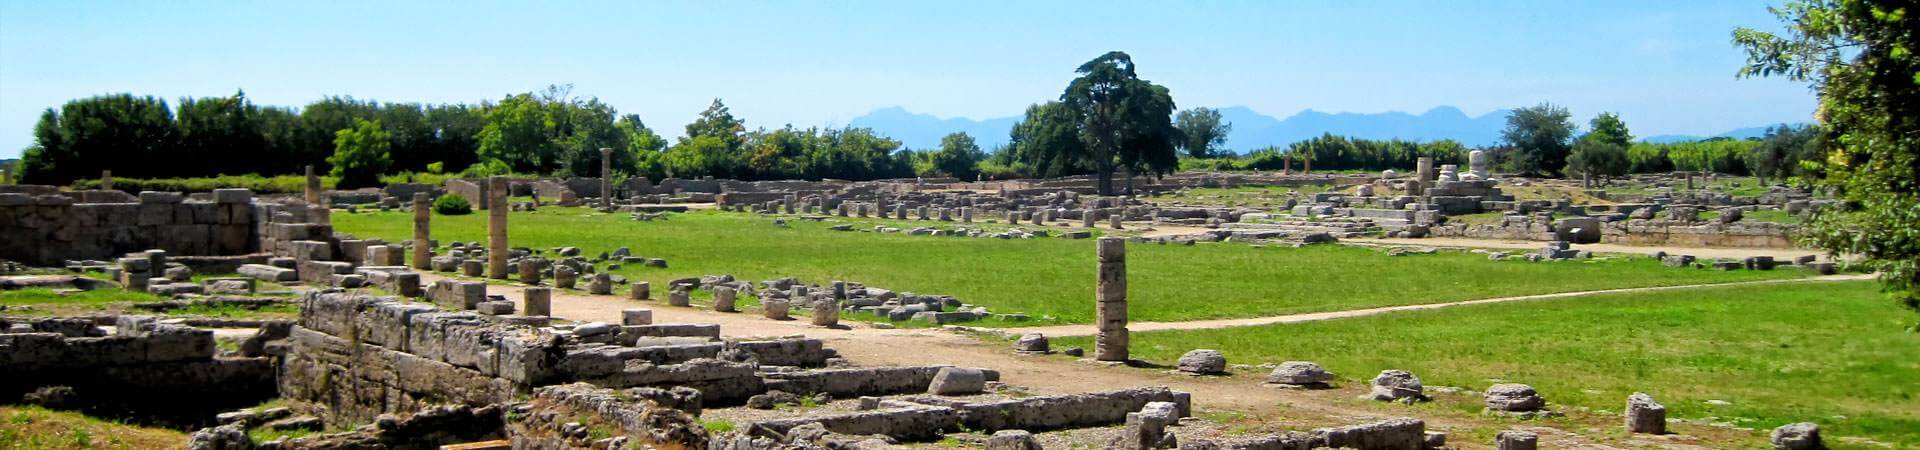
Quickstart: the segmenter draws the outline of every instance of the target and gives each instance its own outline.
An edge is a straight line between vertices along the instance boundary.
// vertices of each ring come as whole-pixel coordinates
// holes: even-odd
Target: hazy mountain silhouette
[[[1768,129],[1782,124],[1774,124],[1765,126],[1740,128],[1711,136],[1679,135],[1663,135],[1651,136],[1639,139],[1643,142],[1656,143],[1668,143],[1685,142],[1724,137],[1736,139],[1756,139],[1764,137]],[[1790,125],[1800,126],[1807,124],[1799,123]]]
[[[1453,139],[1469,146],[1497,145],[1510,110],[1500,109],[1477,116],[1470,116],[1453,106],[1439,106],[1418,115],[1395,111],[1379,113],[1328,113],[1307,109],[1281,120],[1241,106],[1219,108],[1223,119],[1234,126],[1225,147],[1239,153],[1270,146],[1284,146],[1326,134],[1372,139],[1399,139],[1417,141]],[[851,126],[871,128],[881,134],[900,140],[910,149],[936,149],[942,136],[958,131],[968,132],[983,149],[990,150],[1008,142],[1010,128],[1020,120],[1018,116],[978,120],[963,118],[943,118],[910,112],[901,107],[891,107],[877,110],[849,121]],[[1767,127],[1740,128],[1716,135],[1737,138],[1760,137]],[[1703,139],[1707,137],[1684,135],[1663,135],[1644,138],[1646,142],[1676,142]]]

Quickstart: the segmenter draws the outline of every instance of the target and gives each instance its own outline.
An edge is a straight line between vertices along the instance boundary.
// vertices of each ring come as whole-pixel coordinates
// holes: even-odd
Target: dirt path
[[[1408,305],[1251,318],[1205,320],[1174,322],[1131,322],[1127,327],[1130,332],[1208,329],[1293,323],[1367,316],[1402,311],[1425,310],[1470,305],[1565,298],[1600,294],[1634,292],[1650,292],[1702,288],[1707,287],[1841,281],[1871,279],[1872,275],[1848,274],[1796,279],[1770,280],[1724,283],[1613,289],[1483,299],[1452,302]],[[1018,332],[1038,332],[1048,336],[1084,336],[1097,334],[1097,329],[1093,324],[1017,328]]]
[[[1687,247],[1677,246],[1637,246],[1599,243],[1601,244],[1575,244],[1574,249],[1605,253],[1651,254],[1657,251],[1664,251],[1670,254],[1692,255],[1701,258],[1729,258],[1738,259],[1753,256],[1771,256],[1777,259],[1789,260],[1803,255],[1821,255],[1823,251],[1815,249]],[[1536,250],[1545,246],[1546,242],[1530,241],[1450,237],[1429,237],[1425,238],[1346,238],[1341,241],[1347,242],[1436,247],[1528,250]]]

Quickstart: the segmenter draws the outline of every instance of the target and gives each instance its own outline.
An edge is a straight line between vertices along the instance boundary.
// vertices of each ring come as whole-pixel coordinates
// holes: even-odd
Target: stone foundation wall
[[[115,336],[104,336],[85,319],[18,321],[12,323],[32,323],[34,328],[56,329],[60,332],[0,334],[0,403],[16,403],[29,393],[52,387],[68,389],[58,405],[116,417],[127,417],[175,425],[194,426],[210,423],[219,412],[252,405],[274,396],[274,364],[269,358],[216,358],[212,331],[177,325],[154,323],[149,317],[125,316]]]
[[[70,196],[0,193],[0,245],[0,259],[9,259],[35,265],[58,266],[65,260],[104,259],[131,252],[162,248],[175,255],[236,255],[254,252],[260,248],[254,226],[256,219],[251,193],[243,189],[215,191],[214,201],[189,200],[179,193],[145,192],[134,203],[78,203]]]

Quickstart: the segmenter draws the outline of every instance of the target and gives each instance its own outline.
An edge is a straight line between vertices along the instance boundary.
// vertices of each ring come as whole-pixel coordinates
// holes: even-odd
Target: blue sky
[[[31,142],[31,128],[40,111],[76,97],[123,92],[167,97],[227,95],[241,88],[259,104],[298,106],[329,94],[389,101],[474,102],[571,82],[576,94],[598,97],[671,136],[717,96],[752,126],[837,125],[877,108],[896,106],[944,117],[1016,116],[1029,104],[1057,96],[1078,64],[1111,49],[1132,53],[1144,77],[1169,87],[1182,108],[1244,106],[1281,118],[1305,108],[1333,112],[1420,111],[1451,104],[1471,114],[1550,101],[1570,107],[1581,122],[1601,111],[1619,111],[1638,136],[1717,133],[1740,127],[1809,120],[1815,99],[1805,85],[1776,79],[1735,79],[1742,55],[1728,43],[1731,28],[1741,25],[1775,27],[1763,1],[1276,1],[1076,2],[1056,1],[590,2],[388,1],[252,2],[160,1],[124,2],[0,0],[0,158],[14,157]]]

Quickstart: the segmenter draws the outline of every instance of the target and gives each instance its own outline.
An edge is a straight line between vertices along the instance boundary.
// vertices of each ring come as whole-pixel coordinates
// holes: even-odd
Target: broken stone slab
[[[238,267],[237,272],[241,274],[258,280],[274,282],[290,282],[298,280],[298,272],[292,269],[258,264],[246,264]]]
[[[1419,378],[1407,371],[1390,369],[1383,371],[1372,380],[1371,392],[1366,398],[1379,401],[1400,401],[1408,403],[1427,400],[1423,390],[1423,386]]]
[[[1023,430],[998,430],[987,440],[986,450],[1042,450],[1040,446],[1031,433]]]
[[[1277,386],[1316,389],[1330,388],[1329,382],[1335,378],[1335,374],[1329,372],[1316,363],[1300,361],[1288,361],[1282,363],[1273,370],[1266,379],[1266,383]]]
[[[1014,344],[1014,349],[1016,352],[1032,354],[1041,354],[1050,353],[1050,345],[1047,337],[1040,333],[1035,332],[1022,335]]]
[[[1507,412],[1531,412],[1540,410],[1546,403],[1543,397],[1538,394],[1534,388],[1525,384],[1505,383],[1491,386],[1485,391],[1484,398],[1485,405],[1489,410]]]
[[[622,312],[622,325],[634,326],[643,325],[652,325],[652,311],[648,309],[624,309]]]
[[[981,393],[985,390],[986,377],[980,369],[953,367],[943,367],[936,374],[928,387],[928,393],[938,395],[968,395]]]
[[[1226,359],[1219,351],[1210,349],[1196,349],[1183,354],[1178,360],[1176,366],[1178,371],[1189,374],[1200,375],[1215,375],[1225,373],[1227,363]]]

